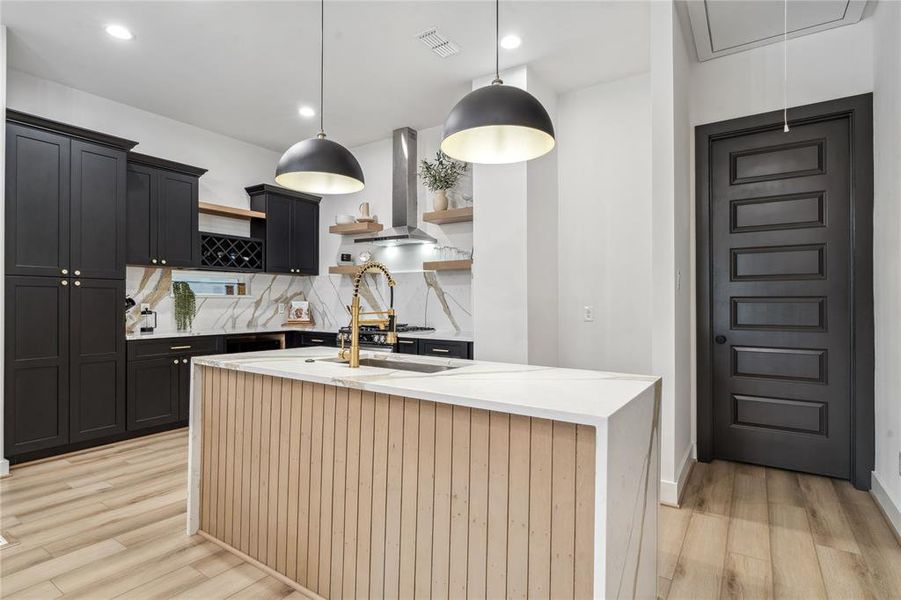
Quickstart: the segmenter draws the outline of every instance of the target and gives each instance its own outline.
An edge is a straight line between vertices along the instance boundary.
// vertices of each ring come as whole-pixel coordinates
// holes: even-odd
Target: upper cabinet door
[[[292,210],[293,200],[268,193],[266,200],[265,210],[266,214],[266,271],[274,273],[292,273],[300,265],[295,264],[291,241],[292,237]]]
[[[70,138],[17,124],[8,124],[6,142],[6,275],[61,276],[69,267]]]
[[[126,233],[126,155],[124,151],[72,139],[71,146],[71,218],[70,275],[91,278],[123,279],[125,275]]]
[[[129,164],[127,170],[127,189],[126,260],[128,264],[143,265],[152,265],[154,260],[158,261],[157,241],[158,229],[157,209],[158,181],[153,169],[139,164]]]
[[[293,265],[301,274],[314,276],[319,274],[319,204],[300,200],[296,200],[293,207],[292,242]]]
[[[125,295],[125,280],[93,279],[71,279],[70,287],[70,442],[80,441],[108,436],[125,431],[126,417],[126,373],[123,299]]]
[[[7,276],[5,283],[5,327],[4,444],[7,457],[64,445],[69,442],[69,282],[68,278]]]
[[[158,244],[159,264],[172,267],[194,267],[199,266],[198,192],[198,181],[197,177],[166,171],[158,171]]]

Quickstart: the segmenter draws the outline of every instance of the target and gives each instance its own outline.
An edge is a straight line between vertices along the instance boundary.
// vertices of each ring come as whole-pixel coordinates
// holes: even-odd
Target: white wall
[[[506,165],[473,165],[474,222],[473,226],[474,254],[473,277],[474,350],[477,359],[528,364],[528,294],[527,183],[528,175],[526,162]],[[523,68],[501,74],[506,84],[527,89],[527,71]],[[473,89],[489,84],[491,78],[483,78],[473,83]]]
[[[559,271],[559,366],[636,373],[651,373],[651,172],[650,75],[643,74],[574,91],[560,96],[558,105]],[[585,305],[594,307],[594,322],[585,322],[583,313]]]
[[[663,379],[661,447],[661,501],[676,503],[685,480],[692,446],[691,433],[692,402],[690,392],[690,288],[686,287],[684,277],[690,270],[690,204],[689,170],[690,133],[688,107],[690,57],[673,2],[654,2],[651,9],[652,212],[653,316],[652,343],[652,371]]]
[[[274,183],[274,169],[280,155],[272,151],[190,125],[14,70],[8,70],[8,107],[14,109],[137,141],[135,151],[208,169],[207,173],[200,179],[199,200],[246,208],[250,202],[243,188],[260,183]],[[201,230],[242,235],[249,235],[249,224],[245,221],[201,214]]]
[[[792,39],[788,43],[788,102],[791,107],[868,92],[873,90],[873,19],[865,19],[858,23]],[[721,57],[701,63],[694,61],[691,70],[691,120],[694,125],[719,121],[782,108],[783,44],[771,44],[739,53]]]
[[[901,168],[901,65],[901,2],[879,2],[873,16],[875,29],[874,118],[875,181],[874,206],[874,294],[876,359],[875,402],[876,442],[874,492],[880,486],[894,505],[894,517],[901,516],[901,395],[901,316],[901,299]],[[901,529],[901,522],[896,522],[895,527]]]

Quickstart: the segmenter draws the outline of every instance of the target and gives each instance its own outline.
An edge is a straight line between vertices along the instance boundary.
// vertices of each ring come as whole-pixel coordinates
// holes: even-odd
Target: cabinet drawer
[[[337,347],[337,334],[333,333],[305,332],[301,332],[301,346],[318,346]]]
[[[397,344],[396,348],[396,352],[400,353],[411,354],[419,354],[419,340],[415,339],[409,339],[399,338]]]
[[[128,342],[128,360],[176,356],[190,356],[216,354],[223,352],[222,336],[202,336],[200,337],[190,337],[168,338],[148,340],[133,340]]]
[[[468,343],[459,341],[429,340],[419,339],[419,354],[424,355],[439,356],[465,359],[469,358],[468,351]]]

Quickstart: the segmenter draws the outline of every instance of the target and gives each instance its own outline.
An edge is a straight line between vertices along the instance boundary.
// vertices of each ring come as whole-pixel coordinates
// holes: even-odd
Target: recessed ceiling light
[[[106,33],[112,37],[122,40],[129,40],[133,39],[133,35],[129,29],[121,25],[115,24],[107,25],[105,29]]]
[[[308,106],[301,106],[298,111],[301,116],[305,118],[311,118],[315,116],[316,112],[312,107]]]
[[[501,47],[505,49],[511,50],[520,47],[522,41],[520,37],[514,34],[510,34],[503,37],[500,42]]]

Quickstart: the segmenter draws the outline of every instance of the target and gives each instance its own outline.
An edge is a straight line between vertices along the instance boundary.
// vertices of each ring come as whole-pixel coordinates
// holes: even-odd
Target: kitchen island
[[[336,361],[334,348],[302,348],[244,354],[200,357],[193,360],[189,461],[188,534],[201,533],[304,592],[328,598],[411,597],[655,598],[659,441],[659,380],[654,377],[489,362],[364,353],[358,370]]]

